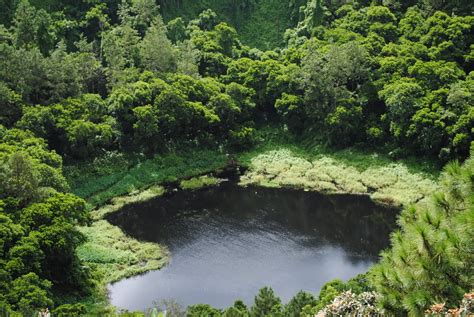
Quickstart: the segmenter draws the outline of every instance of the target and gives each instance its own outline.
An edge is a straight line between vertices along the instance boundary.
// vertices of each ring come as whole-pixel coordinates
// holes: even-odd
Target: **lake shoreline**
[[[163,271],[152,272],[109,285],[112,304],[131,310],[148,308],[154,299],[174,299],[185,305],[205,302],[215,307],[225,308],[236,298],[244,299],[249,304],[259,288],[267,285],[271,286],[287,301],[299,289],[315,292],[326,282],[328,277],[347,279],[364,272],[377,261],[379,252],[389,245],[389,233],[393,230],[398,210],[378,206],[367,196],[344,194],[325,195],[320,193],[291,188],[281,189],[252,186],[242,187],[235,179],[196,191],[174,191],[168,196],[125,207],[117,213],[109,214],[107,220],[135,239],[167,245],[174,258]],[[321,269],[310,278],[305,272],[310,272],[314,266]],[[298,268],[290,278],[287,273],[289,267]],[[195,290],[195,285],[202,285],[203,289]]]
[[[374,196],[375,191],[371,192],[364,192],[350,189],[351,182],[344,184],[343,179],[337,178],[331,184],[339,184],[340,187],[319,187],[302,182],[292,182],[293,176],[287,172],[300,168],[299,163],[307,164],[309,160],[305,162],[297,154],[293,155],[290,150],[279,148],[272,151],[264,151],[255,155],[249,160],[244,159],[245,153],[229,159],[226,165],[212,171],[185,177],[168,182],[151,184],[141,190],[137,190],[129,194],[113,198],[106,204],[91,211],[94,222],[89,231],[83,230],[90,239],[93,235],[106,236],[113,230],[117,239],[125,243],[120,248],[127,249],[132,249],[131,244],[136,248],[136,260],[131,263],[119,263],[120,271],[126,272],[118,275],[110,271],[110,264],[96,264],[103,273],[109,271],[109,276],[103,276],[100,283],[103,291],[109,283],[155,270],[159,270],[169,262],[170,255],[165,246],[142,242],[127,236],[121,229],[108,223],[105,216],[118,211],[124,207],[156,198],[165,195],[172,195],[178,191],[185,190],[198,190],[205,187],[218,185],[220,179],[239,179],[239,186],[245,186],[288,188],[297,190],[312,191],[327,195],[336,194],[350,194],[367,196],[378,205],[400,208],[406,204],[390,197],[390,193],[384,196]],[[110,244],[106,243],[102,246],[99,242],[92,246],[87,246],[93,249],[111,248]],[[191,181],[193,184],[192,188],[183,189],[181,185],[183,181]],[[427,193],[416,195],[416,200],[409,203],[417,203],[423,200]],[[283,163],[287,167],[272,171],[270,167]],[[349,180],[355,175],[361,176],[355,170],[349,168]],[[103,221],[107,222],[108,228],[97,226],[94,231],[94,225]],[[437,185],[432,181],[419,176],[416,181],[425,181],[432,182],[433,188]],[[334,164],[317,166],[321,168],[329,167],[334,168]],[[348,170],[347,165],[341,165],[341,170]],[[140,251],[148,249],[153,251],[147,254]],[[401,174],[402,179],[410,174],[405,172]],[[204,177],[209,178],[210,182],[199,180]],[[390,186],[384,186],[384,191],[390,190]],[[265,161],[270,156],[276,159]],[[81,257],[89,265],[87,258]],[[301,175],[297,178],[305,180]],[[105,271],[101,266],[106,267]],[[152,254],[151,258],[148,254]]]

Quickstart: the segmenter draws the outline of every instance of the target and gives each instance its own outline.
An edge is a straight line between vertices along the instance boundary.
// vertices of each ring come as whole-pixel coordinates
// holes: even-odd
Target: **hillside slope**
[[[218,18],[236,27],[243,43],[251,47],[256,47],[262,49],[269,49],[274,48],[282,43],[284,31],[291,26],[295,26],[299,18],[299,8],[307,2],[303,0],[195,0],[159,0],[161,12],[166,22],[177,17],[182,17],[187,21],[193,19],[201,12],[207,9],[211,9],[217,13]]]

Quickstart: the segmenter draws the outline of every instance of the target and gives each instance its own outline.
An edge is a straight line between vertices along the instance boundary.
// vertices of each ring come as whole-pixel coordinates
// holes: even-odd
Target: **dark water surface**
[[[336,278],[345,280],[365,271],[376,261],[379,251],[389,245],[388,237],[394,227],[396,211],[375,205],[367,196],[333,195],[327,196],[312,192],[284,189],[242,188],[230,182],[215,187],[193,192],[183,191],[138,205],[129,206],[107,218],[111,223],[119,226],[128,234],[140,240],[158,242],[167,246],[171,252],[171,263],[161,270],[117,282],[109,287],[111,302],[118,307],[134,310],[149,308],[156,301],[173,299],[184,306],[199,303],[207,303],[220,308],[230,306],[237,299],[242,299],[249,304],[262,286],[271,286],[285,303],[300,290],[310,291],[317,294],[324,283]]]

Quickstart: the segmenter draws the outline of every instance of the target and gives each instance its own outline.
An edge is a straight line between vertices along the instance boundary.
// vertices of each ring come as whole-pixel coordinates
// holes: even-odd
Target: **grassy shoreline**
[[[184,190],[193,190],[220,183],[218,179],[209,175],[228,166],[229,162],[228,156],[216,151],[191,152],[181,154],[171,154],[146,160],[139,160],[116,156],[98,164],[67,167],[66,171],[74,192],[85,199],[89,204],[93,221],[92,226],[79,228],[87,238],[87,242],[78,249],[78,254],[82,261],[95,272],[104,302],[106,302],[106,284],[153,270],[160,269],[168,263],[170,255],[165,246],[139,241],[128,236],[119,228],[107,222],[105,216],[119,210],[126,205],[145,201],[165,194],[164,184],[172,183]],[[298,188],[326,193],[347,193],[368,195],[376,202],[397,207],[423,202],[426,196],[438,188],[436,181],[438,175],[434,169],[403,161],[394,161],[382,155],[354,150],[331,151],[321,147],[306,147],[288,142],[269,142],[264,145],[232,155],[236,163],[246,169],[239,182],[243,186],[249,185]]]
[[[411,172],[406,164],[392,162],[373,166],[369,165],[364,167],[353,165],[328,155],[322,155],[312,158],[307,158],[286,148],[277,148],[273,150],[267,150],[253,156],[248,163],[249,170],[241,179],[241,185],[254,185],[268,187],[290,187],[326,193],[343,193],[368,195],[377,203],[390,206],[400,207],[425,201],[429,194],[438,189],[435,179],[431,176],[420,172]]]
[[[105,219],[106,215],[117,211],[126,205],[145,201],[160,196],[165,192],[165,188],[161,184],[173,182],[178,184],[183,181],[182,186],[190,189],[215,184],[215,179],[208,177],[195,177],[207,174],[223,168],[227,165],[227,157],[216,151],[193,151],[181,154],[169,154],[148,159],[133,155],[113,153],[104,158],[98,159],[93,162],[79,164],[65,167],[65,172],[74,193],[86,201],[91,212],[92,225],[78,228],[86,236],[87,242],[80,246],[77,250],[79,258],[91,271],[96,282],[96,293],[83,301],[92,315],[113,314],[114,308],[108,306],[107,284],[126,278],[162,268],[169,262],[169,253],[166,247],[158,244],[140,241],[128,236],[119,228],[111,224]]]

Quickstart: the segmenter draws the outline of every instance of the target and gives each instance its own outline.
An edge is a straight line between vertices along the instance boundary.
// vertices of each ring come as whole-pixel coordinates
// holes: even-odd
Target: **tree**
[[[53,311],[54,315],[60,317],[77,317],[82,316],[87,314],[87,309],[85,305],[81,303],[76,303],[78,304],[65,304],[58,307]]]
[[[182,17],[178,17],[174,19],[169,21],[166,26],[169,39],[175,44],[179,43],[180,42],[184,42],[188,37],[186,33],[187,33],[186,26]]]
[[[81,20],[81,24],[85,29],[84,33],[86,37],[90,40],[100,40],[101,33],[110,28],[110,17],[106,14],[107,6],[105,3],[98,3],[87,11],[82,21]]]
[[[177,67],[176,71],[179,73],[195,77],[199,77],[199,68],[198,64],[200,57],[200,52],[195,48],[194,44],[190,41],[185,41],[178,44],[177,49],[178,54],[177,61]]]
[[[248,317],[251,315],[250,314],[247,307],[241,300],[236,300],[238,301],[235,301],[234,305],[225,310],[223,314],[223,317]]]
[[[171,42],[166,35],[166,28],[160,16],[158,16],[152,23],[140,45],[140,54],[142,61],[142,65],[145,70],[151,71],[157,74],[167,72],[173,72],[176,68],[176,52]]]
[[[37,28],[35,24],[36,11],[34,7],[30,5],[29,0],[23,0],[19,2],[19,3],[15,12],[14,23],[14,36],[15,46],[20,47],[34,44]]]
[[[128,73],[126,69],[138,66],[139,62],[139,39],[138,32],[128,24],[124,24],[116,27],[102,35],[102,50],[105,61],[107,64],[106,72],[109,78],[109,85],[112,87],[119,85],[127,81]]]
[[[21,212],[20,223],[30,234],[37,238],[38,244],[33,250],[38,255],[44,254],[43,258],[39,259],[40,268],[32,270],[43,277],[54,282],[54,287],[74,293],[82,294],[87,293],[88,286],[88,278],[77,257],[75,250],[79,245],[85,241],[83,236],[77,229],[76,225],[85,225],[90,219],[83,200],[71,194],[55,194],[48,198],[42,202],[30,205]],[[14,259],[13,254],[11,254],[12,260]]]
[[[364,139],[365,135],[360,133],[358,128],[362,124],[363,112],[369,96],[364,95],[365,91],[363,89],[370,79],[369,68],[369,57],[364,48],[353,41],[339,46],[331,46],[325,55],[321,55],[317,49],[309,50],[303,62],[302,74],[303,78],[303,87],[305,91],[304,102],[304,120],[313,120],[329,128],[327,136],[334,140],[333,144],[347,144],[348,140],[353,143],[355,139]],[[282,101],[278,106],[283,106]]]
[[[45,256],[40,246],[39,237],[36,232],[30,234],[21,238],[8,252],[6,259],[5,269],[10,273],[12,277],[16,277],[33,272],[40,272],[42,268],[42,264],[44,260]]]
[[[236,30],[225,23],[219,23],[214,29],[216,36],[217,43],[220,45],[221,51],[224,55],[229,57],[233,57],[233,50],[234,46],[238,43],[237,40],[237,34]]]
[[[4,135],[0,135],[0,139],[2,146],[0,149],[0,170],[3,175],[0,179],[0,198],[10,197],[16,199],[21,203],[21,207],[39,197],[45,188],[49,187],[57,191],[64,191],[68,189],[68,185],[62,173],[62,159],[57,153],[49,151],[44,140],[32,136],[32,132],[27,132],[15,129],[10,129]]]
[[[381,300],[384,308],[397,312],[406,311],[412,314],[422,314],[427,307],[434,303],[445,302],[449,307],[454,306],[467,291],[472,287],[474,272],[471,264],[474,259],[470,247],[474,240],[474,235],[471,229],[474,224],[473,205],[473,190],[474,161],[471,156],[462,166],[458,163],[452,163],[447,165],[441,178],[442,190],[432,195],[429,204],[409,207],[404,210],[399,219],[400,229],[392,234],[391,241],[392,245],[390,249],[382,253],[382,261],[371,270],[370,281],[383,296]]]
[[[200,304],[196,305],[192,305],[188,307],[186,316],[189,317],[219,317],[221,316],[221,312],[217,309],[213,308],[209,305],[205,304]]]
[[[409,7],[404,16],[399,23],[399,28],[402,36],[412,41],[419,41],[423,34],[423,28],[425,19],[423,17],[421,10],[417,7]]]
[[[472,71],[465,81],[461,81],[451,86],[446,100],[449,111],[453,115],[449,117],[457,121],[453,124],[448,124],[447,130],[450,140],[450,145],[453,149],[452,152],[461,157],[468,157],[468,152],[473,140],[472,126],[474,126],[474,108],[471,106],[474,102],[474,74]]]
[[[6,174],[5,195],[17,198],[24,204],[29,202],[38,196],[39,175],[37,170],[33,166],[34,164],[29,156],[23,152],[15,152],[10,156],[6,165]]]
[[[200,13],[197,19],[191,22],[191,24],[195,24],[196,25],[202,30],[207,31],[211,31],[218,23],[217,14],[213,11],[211,9],[207,9]]]
[[[73,120],[66,129],[66,132],[68,144],[68,152],[74,156],[80,158],[94,157],[103,151],[112,149],[118,134],[110,123],[95,123],[90,121],[80,120]]]
[[[312,294],[302,291],[300,291],[289,301],[287,305],[285,305],[284,312],[284,316],[289,317],[298,317],[305,306],[310,305],[312,306],[315,305],[316,299]]]
[[[283,119],[288,128],[292,131],[299,133],[303,130],[305,125],[304,121],[305,117],[303,105],[303,98],[300,96],[283,93],[282,97],[275,102],[275,108],[277,112]]]
[[[402,79],[386,85],[384,88],[379,94],[387,106],[388,110],[388,115],[391,121],[391,131],[394,136],[398,138],[403,138],[406,134],[411,118],[420,106],[421,98],[424,93],[423,89],[414,81],[407,79]]]
[[[50,85],[52,91],[51,96],[51,101],[58,101],[64,98],[77,96],[81,92],[80,75],[77,68],[70,62],[69,56],[66,52],[65,42],[60,42],[56,50],[51,55],[51,59],[48,60],[47,71],[49,73]]]
[[[11,89],[20,95],[25,102],[37,103],[42,101],[47,88],[47,82],[45,66],[46,66],[45,59],[38,48],[27,49],[23,48],[17,49],[15,47],[5,44],[0,44],[0,49],[1,55],[5,57],[0,60],[0,79]]]
[[[18,308],[24,315],[29,315],[37,310],[52,306],[53,302],[50,298],[50,290],[52,285],[50,281],[44,280],[34,273],[28,273],[14,280],[7,296],[10,302],[14,308]]]
[[[413,66],[409,67],[408,72],[412,77],[416,78],[418,83],[430,90],[435,90],[440,88],[454,83],[466,75],[454,62],[436,61],[422,62],[424,61],[417,61]]]
[[[23,229],[20,225],[16,224],[4,213],[3,209],[0,205],[0,255],[3,259],[6,257],[7,253],[17,242],[23,234]],[[0,204],[2,205],[5,203],[1,202]]]
[[[22,0],[18,3],[13,22],[13,34],[15,46],[26,48],[38,47],[43,54],[47,54],[54,44],[55,35],[52,31],[52,21],[50,15],[43,9],[38,10],[30,4],[28,0]]]
[[[138,144],[144,145],[151,153],[155,153],[157,149],[158,145],[162,144],[165,141],[162,138],[158,124],[158,119],[156,111],[152,106],[148,105],[134,108],[133,111],[136,120],[133,126],[136,140],[137,138]]]
[[[21,117],[22,111],[22,103],[20,95],[9,88],[2,82],[0,82],[0,124],[9,127],[13,125]]]
[[[131,10],[134,15],[134,25],[136,29],[141,33],[139,34],[144,34],[147,29],[153,22],[159,14],[159,8],[155,0],[133,0]]]
[[[268,287],[263,287],[265,288],[260,289],[258,294],[255,298],[253,306],[251,308],[251,317],[260,317],[271,316],[271,314],[276,313],[281,309],[281,300],[274,293],[273,289]]]

